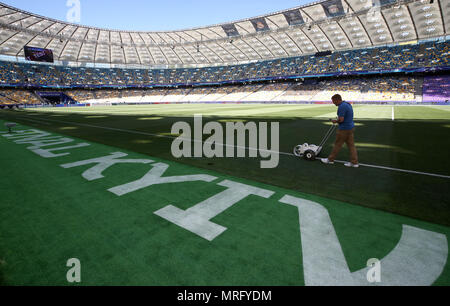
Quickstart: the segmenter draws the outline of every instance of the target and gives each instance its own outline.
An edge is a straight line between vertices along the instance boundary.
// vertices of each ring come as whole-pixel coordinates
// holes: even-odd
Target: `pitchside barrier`
[[[329,101],[282,101],[278,102],[272,101],[251,101],[235,102],[208,101],[204,102],[133,102],[125,102],[103,103],[72,104],[54,105],[37,104],[29,105],[0,105],[0,109],[20,109],[24,108],[28,109],[39,108],[53,108],[57,107],[60,108],[83,107],[108,106],[125,106],[148,105],[167,105],[196,104],[273,104],[287,104],[294,105],[292,104],[305,105],[327,105],[332,103]],[[413,101],[409,102],[401,101],[382,101],[384,102],[376,101],[349,101],[349,103],[356,105],[385,105],[406,106],[410,105],[423,106],[429,105],[450,106],[450,102],[419,102]]]
[[[40,104],[25,105],[27,104],[23,105],[20,105],[17,107],[22,108],[45,108],[64,107],[88,107],[92,105],[88,104],[58,104],[56,105]]]
[[[132,102],[104,103],[100,104],[92,103],[91,106],[103,106],[108,105],[106,106],[136,105],[169,105],[192,104],[288,104],[311,105],[315,104],[318,105],[324,105],[331,104],[331,100],[329,101],[242,101],[238,101],[234,102],[230,101],[213,101],[191,102]],[[439,102],[433,103],[434,102],[398,101],[382,101],[384,102],[376,101],[349,101],[349,103],[357,105],[450,105],[450,103]]]

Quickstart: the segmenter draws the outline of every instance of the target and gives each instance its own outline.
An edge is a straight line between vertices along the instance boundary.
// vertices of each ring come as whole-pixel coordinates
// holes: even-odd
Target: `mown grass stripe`
[[[4,285],[67,285],[65,278],[67,270],[65,263],[68,258],[79,257],[82,263],[82,285],[170,285],[174,286],[201,285],[303,285],[302,242],[299,236],[299,215],[296,209],[279,203],[280,196],[287,194],[317,202],[328,210],[351,272],[365,268],[368,258],[383,258],[394,249],[400,238],[402,223],[450,236],[449,228],[357,206],[224,175],[215,172],[157,159],[158,162],[166,162],[174,169],[171,175],[204,173],[274,191],[278,194],[271,199],[250,198],[216,217],[214,221],[227,227],[227,232],[212,243],[203,240],[154,215],[153,212],[169,204],[186,209],[224,190],[216,185],[193,184],[163,185],[134,193],[124,198],[108,193],[107,189],[143,175],[143,167],[118,166],[108,170],[106,177],[100,181],[88,182],[81,177],[82,169],[66,170],[57,165],[105,155],[118,149],[93,143],[89,149],[75,152],[70,156],[54,159],[43,159],[32,153],[23,145],[17,145],[1,136],[0,143],[6,150],[0,157],[3,175],[0,179],[1,202],[0,209],[4,215],[0,223],[0,258],[8,264],[0,267],[0,271],[4,276]],[[449,285],[450,272],[448,264],[435,285]],[[133,158],[144,157],[139,154],[126,151]]]
[[[131,130],[108,127],[97,125],[79,123],[75,122],[54,120],[54,119],[43,119],[40,121],[47,121],[59,123],[70,124],[101,129],[123,132],[126,133],[142,135],[160,138],[176,139],[179,137],[174,136],[158,134],[154,134],[150,133]],[[429,176],[450,179],[450,176],[439,174],[409,170],[394,168],[385,166],[381,166],[368,164],[360,164],[360,166],[381,169],[391,171],[407,173],[412,174]],[[273,151],[269,150],[260,150],[267,153],[277,153],[281,155],[296,157],[293,153]],[[254,148],[237,146],[238,145],[230,146],[231,145],[217,143],[217,145],[221,145],[225,147],[243,148],[249,150],[258,150]],[[206,143],[203,141],[197,141],[193,139],[182,139],[188,141]],[[336,161],[340,163],[344,163],[346,162],[340,161]]]

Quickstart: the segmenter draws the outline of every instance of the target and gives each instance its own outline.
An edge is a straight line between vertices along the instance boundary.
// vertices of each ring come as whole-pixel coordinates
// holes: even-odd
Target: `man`
[[[342,98],[339,94],[332,97],[332,101],[338,108],[338,119],[333,121],[334,124],[338,123],[339,127],[335,144],[332,152],[329,157],[321,160],[324,164],[334,164],[336,158],[342,148],[343,144],[346,143],[350,151],[351,158],[351,162],[345,164],[345,166],[350,167],[357,168],[359,167],[357,150],[356,149],[354,139],[354,114],[352,106],[348,103],[342,100]]]

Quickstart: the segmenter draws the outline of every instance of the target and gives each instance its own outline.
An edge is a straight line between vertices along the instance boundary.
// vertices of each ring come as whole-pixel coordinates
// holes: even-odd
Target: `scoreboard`
[[[52,50],[46,49],[27,46],[24,47],[25,56],[26,60],[32,61],[53,63],[54,61],[53,54]]]

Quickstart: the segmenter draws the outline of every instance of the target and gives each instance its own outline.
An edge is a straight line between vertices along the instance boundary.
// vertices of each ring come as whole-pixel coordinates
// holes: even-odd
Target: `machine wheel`
[[[298,147],[295,147],[293,152],[295,156],[299,157],[303,157],[302,156],[301,152],[300,154],[301,146],[296,146]]]
[[[310,150],[309,150],[304,153],[304,158],[309,161],[315,161],[316,157],[316,155],[314,151]]]

